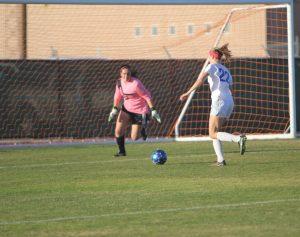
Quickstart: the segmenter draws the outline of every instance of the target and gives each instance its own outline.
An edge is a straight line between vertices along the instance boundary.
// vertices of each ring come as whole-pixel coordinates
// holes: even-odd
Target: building
[[[230,10],[235,7],[248,7],[244,5],[237,6],[231,5],[218,6],[214,5],[87,5],[55,5],[51,4],[29,5],[20,5],[6,4],[0,6],[0,24],[4,25],[3,32],[0,36],[0,59],[57,59],[92,58],[115,59],[167,59],[174,58],[178,59],[199,58],[205,57],[208,49],[213,46]],[[234,13],[229,23],[225,29],[221,42],[230,42],[230,46],[236,57],[266,57],[270,54],[267,50],[267,24],[265,11],[242,11]],[[298,0],[294,5],[300,9],[300,4]],[[296,38],[300,36],[298,31]]]

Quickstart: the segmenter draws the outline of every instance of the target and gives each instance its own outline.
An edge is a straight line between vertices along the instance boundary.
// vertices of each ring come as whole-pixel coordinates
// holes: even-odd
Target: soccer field
[[[85,145],[77,146],[0,149],[0,199],[0,236],[148,236],[273,236],[300,236],[300,139],[294,140],[248,141],[246,154],[240,157],[237,144],[224,144],[225,158],[228,165],[224,167],[217,167],[214,162],[215,158],[211,142],[191,143],[147,143],[129,144],[127,147],[128,157],[113,158],[116,147],[112,145]],[[165,165],[153,165],[149,157],[156,148],[164,149],[168,155],[168,160]]]

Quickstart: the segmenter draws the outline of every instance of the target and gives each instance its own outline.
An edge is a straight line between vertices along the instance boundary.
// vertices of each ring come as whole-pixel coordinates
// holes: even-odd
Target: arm
[[[150,108],[153,107],[153,104],[151,100],[151,95],[150,93],[139,80],[137,83],[136,90],[136,92],[139,96],[145,100]]]
[[[122,101],[122,95],[118,86],[117,84],[116,87],[114,97],[113,107],[117,107],[118,109],[121,99]]]
[[[147,103],[150,109],[153,108],[154,108],[154,106],[152,100],[151,99],[147,101]]]
[[[150,99],[151,100],[147,100],[147,103],[151,111],[151,115],[153,119],[154,117],[157,121],[157,122],[161,123],[161,119],[160,116],[157,111],[154,107],[152,100]]]
[[[114,97],[113,107],[109,115],[108,122],[111,122],[116,115],[117,115],[119,111],[119,107],[118,109],[121,99],[122,99],[122,95],[118,86],[117,84],[116,87]]]
[[[141,82],[140,81],[137,85],[136,91],[138,95],[146,101],[150,109],[154,108],[154,106],[153,102],[151,98],[150,92],[145,88]]]
[[[146,101],[151,111],[151,116],[157,120],[157,122],[161,123],[161,119],[158,113],[154,107],[153,102],[151,98],[151,96],[148,90],[144,87],[142,83],[138,83],[136,91],[138,92],[136,93]]]
[[[180,96],[180,100],[182,101],[186,99],[189,95],[191,93],[203,84],[205,79],[209,74],[208,72],[203,72],[205,73],[200,73],[196,81],[190,89],[185,93]]]

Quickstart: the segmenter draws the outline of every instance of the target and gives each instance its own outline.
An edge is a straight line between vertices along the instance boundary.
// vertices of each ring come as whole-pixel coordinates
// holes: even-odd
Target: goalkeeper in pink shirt
[[[117,81],[116,89],[115,90],[113,107],[109,115],[108,121],[110,122],[117,115],[118,115],[116,123],[115,134],[117,145],[118,143],[119,151],[114,157],[126,156],[125,145],[125,133],[127,128],[130,123],[131,125],[131,136],[132,140],[136,140],[140,138],[140,133],[145,141],[147,137],[146,130],[146,126],[150,116],[149,111],[149,107],[151,114],[152,118],[156,119],[161,124],[161,119],[158,113],[154,107],[149,91],[145,88],[141,81],[131,75],[131,68],[127,65],[123,65],[120,69],[120,77]],[[123,101],[123,105],[120,107],[121,101]]]

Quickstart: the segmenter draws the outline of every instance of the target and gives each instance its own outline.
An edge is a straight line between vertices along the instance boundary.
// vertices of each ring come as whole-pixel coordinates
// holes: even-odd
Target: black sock
[[[125,153],[125,139],[124,134],[123,136],[117,137],[116,136],[116,141],[118,145],[119,149],[119,153]]]
[[[141,130],[141,135],[143,139],[144,140],[148,139],[147,138],[146,128],[144,127],[142,127]]]

